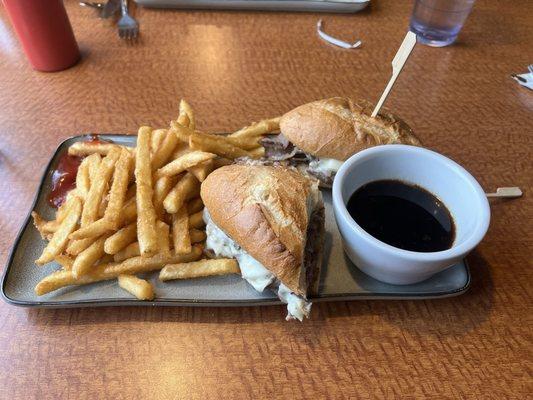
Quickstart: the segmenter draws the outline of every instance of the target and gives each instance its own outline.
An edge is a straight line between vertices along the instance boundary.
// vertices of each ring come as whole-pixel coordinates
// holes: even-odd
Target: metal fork
[[[127,0],[121,0],[121,10],[122,16],[118,22],[118,33],[121,38],[128,40],[133,40],[137,38],[139,31],[139,25],[137,21],[132,17],[128,13],[128,5]]]

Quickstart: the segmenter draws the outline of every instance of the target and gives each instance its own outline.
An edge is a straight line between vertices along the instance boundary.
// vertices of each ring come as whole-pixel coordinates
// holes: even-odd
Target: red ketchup
[[[103,142],[100,140],[100,136],[96,134],[90,134],[89,136],[88,134],[88,138],[87,142],[91,144],[99,144]]]
[[[52,175],[52,189],[48,197],[48,201],[51,206],[55,208],[58,208],[65,202],[68,192],[76,186],[76,177],[79,165],[81,164],[82,158],[69,155],[66,152],[60,159],[58,164]]]
[[[99,144],[108,143],[113,143],[113,141],[104,139],[101,138],[100,135],[96,134],[90,134],[87,136],[88,138],[86,141],[87,143],[95,145]]]
[[[57,166],[52,175],[52,189],[48,197],[48,202],[52,207],[59,208],[65,201],[69,191],[76,187],[76,177],[78,169],[83,159],[83,157],[72,156],[67,153],[61,156],[61,157]],[[110,140],[101,139],[99,135],[95,134],[89,134],[85,142],[94,145],[105,143],[114,143]]]

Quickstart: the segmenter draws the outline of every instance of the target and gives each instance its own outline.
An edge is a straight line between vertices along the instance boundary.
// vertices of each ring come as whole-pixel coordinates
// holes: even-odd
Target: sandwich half
[[[285,114],[280,121],[280,135],[271,135],[263,139],[262,143],[265,148],[265,156],[262,163],[276,162],[296,166],[302,173],[311,175],[320,181],[321,186],[331,187],[334,176],[344,161],[352,155],[366,148],[383,144],[403,144],[420,145],[419,141],[406,123],[398,117],[386,111],[381,111],[375,119],[370,116],[374,106],[364,101],[355,102],[347,98],[335,97],[302,105]]]
[[[288,312],[287,319],[302,320],[309,315],[311,304],[307,298],[317,292],[321,267],[324,236],[324,206],[317,182],[306,178],[294,169],[277,166],[230,165],[218,169],[209,175],[201,185],[201,197],[205,205],[204,214],[207,235],[206,250],[211,257],[236,258],[240,266],[242,277],[258,291],[271,290],[287,305]]]

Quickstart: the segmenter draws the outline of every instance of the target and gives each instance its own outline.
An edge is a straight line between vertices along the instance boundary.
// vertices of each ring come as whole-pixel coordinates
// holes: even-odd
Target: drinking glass
[[[454,42],[464,23],[472,9],[475,0],[415,0],[414,7],[410,23],[410,30],[416,34],[420,43],[435,47],[441,47],[446,46]]]

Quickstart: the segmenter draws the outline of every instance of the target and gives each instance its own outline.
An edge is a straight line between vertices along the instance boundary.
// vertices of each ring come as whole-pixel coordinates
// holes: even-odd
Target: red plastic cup
[[[80,52],[62,0],[2,0],[26,55],[34,69],[46,72],[50,72],[63,70],[75,64],[80,58]]]

